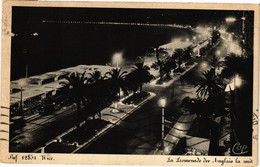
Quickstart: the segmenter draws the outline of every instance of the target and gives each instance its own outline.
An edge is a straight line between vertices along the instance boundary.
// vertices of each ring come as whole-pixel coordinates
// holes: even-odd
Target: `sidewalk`
[[[109,130],[118,124],[141,106],[154,97],[156,95],[153,93],[149,92],[150,96],[149,96],[144,100],[136,106],[134,105],[127,105],[122,103],[122,101],[126,98],[122,98],[118,103],[117,106],[117,110],[115,110],[114,104],[113,104],[106,108],[102,110],[101,111],[101,118],[102,120],[110,122],[110,123],[100,130],[94,135],[84,143],[80,145],[79,146],[77,142],[75,145],[77,146],[73,149],[72,153],[78,152],[81,149],[86,147],[93,142],[103,135]],[[55,143],[56,147],[52,146],[54,150],[60,148],[63,143],[58,142],[62,137],[76,129],[76,125],[68,130],[49,141],[50,142],[45,143],[45,147],[46,147],[52,144],[53,146]],[[41,147],[40,147],[33,151],[34,152],[38,152],[43,148]],[[68,145],[64,144],[63,147],[68,147]],[[81,121],[81,125],[85,124],[84,120],[82,123]]]
[[[180,138],[185,137],[189,130],[192,125],[193,121],[197,118],[196,114],[194,114],[184,113],[178,120],[177,122],[172,128],[169,133],[165,136],[164,141],[164,146],[163,150],[158,148],[158,149],[154,150],[156,151],[152,154],[159,155],[165,155],[170,154],[173,149],[180,139]]]

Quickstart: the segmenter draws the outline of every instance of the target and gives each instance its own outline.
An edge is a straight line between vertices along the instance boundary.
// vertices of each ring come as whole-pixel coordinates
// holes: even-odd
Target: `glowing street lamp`
[[[160,103],[161,107],[165,107],[166,103],[166,99],[165,98],[161,98],[160,101]]]
[[[239,76],[238,73],[234,78],[234,89],[239,88],[242,84],[242,80]]]
[[[119,65],[122,61],[122,54],[124,53],[120,52],[116,52],[113,56],[112,61],[113,64],[116,64],[116,68],[119,68]]]
[[[232,82],[226,86],[225,91],[226,92],[237,90],[235,89],[238,88],[242,85],[242,81],[241,77],[238,76],[240,75],[236,75],[232,80]]]
[[[204,70],[206,70],[208,68],[208,64],[206,62],[202,62],[201,64],[201,68]]]
[[[37,32],[35,32],[29,35],[33,36],[38,36],[40,34]]]
[[[231,111],[230,109],[231,121],[231,127],[234,128],[236,117],[234,113],[234,112],[236,109],[236,103],[235,98],[236,88],[241,86],[242,84],[242,80],[239,76],[238,74],[233,78],[233,82],[232,82],[226,86],[225,92],[230,92],[230,97],[231,105],[230,103]]]
[[[216,53],[217,56],[220,56],[221,52],[220,50],[217,50]]]
[[[162,132],[161,137],[161,143],[162,141],[161,145],[162,149],[164,148],[164,110],[166,103],[166,99],[165,98],[161,98],[159,102],[162,109],[162,127],[161,134]]]
[[[228,17],[225,19],[226,23],[232,23],[236,21],[236,18],[232,17]]]

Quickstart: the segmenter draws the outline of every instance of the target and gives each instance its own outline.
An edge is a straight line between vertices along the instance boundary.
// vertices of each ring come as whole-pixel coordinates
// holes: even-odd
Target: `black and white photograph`
[[[258,123],[258,116],[253,111],[253,102],[254,69],[254,37],[254,30],[255,14],[254,10],[178,9],[159,8],[97,7],[56,7],[34,6],[12,6],[11,13],[10,83],[9,126],[9,138],[8,145],[9,153],[51,153],[74,154],[149,155],[214,156],[227,157],[238,156],[249,157],[253,155],[253,125]],[[216,164],[223,160],[214,159]]]

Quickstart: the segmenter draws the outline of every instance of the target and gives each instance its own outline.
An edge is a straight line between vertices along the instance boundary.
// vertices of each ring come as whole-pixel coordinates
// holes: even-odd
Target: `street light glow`
[[[201,64],[201,68],[205,70],[208,68],[208,64],[206,62],[202,62]]]
[[[27,80],[23,79],[22,79],[18,81],[18,85],[21,87],[23,87],[27,85]]]
[[[40,35],[36,32],[30,35],[34,36],[36,36]]]
[[[234,84],[235,88],[237,87],[240,87],[242,85],[242,81],[241,76],[240,78],[237,74],[234,79],[234,83],[235,85]]]
[[[112,64],[115,65],[116,64],[117,69],[119,65],[122,61],[122,58],[123,52],[117,52],[115,53],[114,54],[112,58]]]
[[[238,88],[242,85],[242,81],[241,76],[240,78],[237,74],[232,80],[232,82],[226,86],[225,91],[226,92],[233,91],[237,88]]]
[[[236,18],[232,17],[227,17],[226,20],[227,23],[232,23],[236,21]]]
[[[170,152],[170,147],[168,146],[167,145],[164,149],[164,154],[168,155]]]
[[[161,107],[165,107],[166,103],[166,99],[165,98],[161,98],[160,101],[160,103]]]
[[[221,54],[220,50],[217,50],[216,53],[217,57],[218,56]]]

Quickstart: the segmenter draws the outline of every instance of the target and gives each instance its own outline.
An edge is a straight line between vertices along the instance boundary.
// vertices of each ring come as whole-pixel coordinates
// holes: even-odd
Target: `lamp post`
[[[18,37],[23,38],[27,41],[25,43],[29,41],[31,37],[35,37],[35,38],[40,35],[39,34],[38,32],[34,32],[29,34],[28,33],[24,34],[21,34],[11,33],[12,38],[13,37]],[[28,72],[28,63],[26,60],[26,64],[25,67],[26,65],[25,69],[26,67],[25,72],[25,76],[27,79],[29,75],[28,74],[29,70]],[[28,49],[24,48],[23,53],[23,54],[27,54],[28,56]]]
[[[22,101],[23,89],[21,85],[21,89],[20,93],[21,91],[20,98],[20,114],[23,115],[23,101],[22,103],[23,99]]]
[[[20,91],[21,89],[20,94],[20,102],[19,115],[20,113],[22,117],[24,115],[23,110],[23,87],[26,85],[27,81],[23,79],[19,81],[18,84],[20,87]]]
[[[233,81],[229,84],[227,86],[225,90],[225,92],[230,92],[230,97],[231,105],[230,103],[231,111],[230,109],[231,122],[231,126],[233,129],[234,140],[236,140],[236,113],[235,115],[236,107],[235,99],[236,97],[236,89],[241,86],[242,82],[242,80],[239,76],[238,74],[231,80]]]
[[[241,18],[241,23],[242,21],[241,26],[241,40],[243,45],[242,46],[242,56],[246,55],[245,54],[245,49],[244,47],[246,38],[245,29],[245,24],[246,18],[244,12],[243,13],[243,14]],[[234,23],[238,21],[240,21],[233,17],[227,17],[226,19],[226,23],[231,24],[229,23]]]
[[[161,98],[159,102],[162,109],[161,112],[162,110],[162,120],[161,135],[161,146],[163,150],[164,147],[164,111],[166,103],[166,99],[165,98]]]

